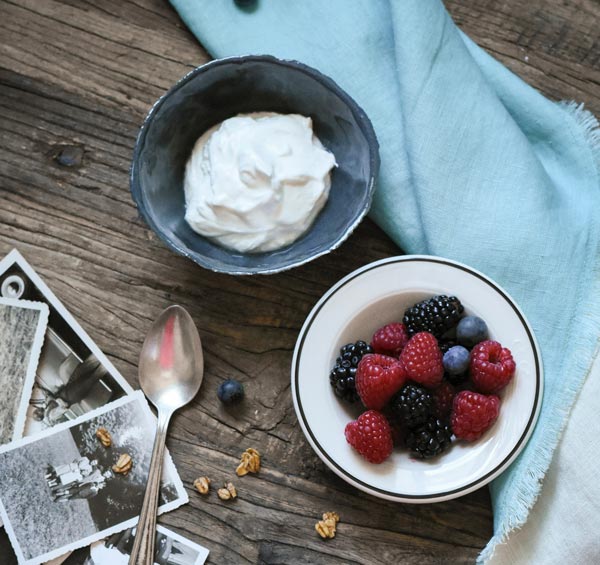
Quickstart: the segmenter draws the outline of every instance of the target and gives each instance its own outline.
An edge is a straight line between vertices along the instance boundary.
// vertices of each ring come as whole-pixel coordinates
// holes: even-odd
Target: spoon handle
[[[157,430],[155,438],[147,485],[133,546],[130,556],[129,565],[154,565],[154,554],[157,512],[166,438],[168,425],[172,414],[159,410]]]

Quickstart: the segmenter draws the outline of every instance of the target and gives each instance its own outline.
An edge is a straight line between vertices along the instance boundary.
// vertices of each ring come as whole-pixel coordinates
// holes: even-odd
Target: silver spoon
[[[187,311],[182,307],[174,305],[163,311],[153,325],[145,339],[140,356],[139,367],[139,379],[141,387],[146,396],[158,410],[158,425],[153,450],[146,490],[133,547],[128,565],[153,565],[156,524],[156,519],[167,429],[170,419],[174,412],[191,401],[197,393],[203,380],[204,366],[201,342],[196,326]]]

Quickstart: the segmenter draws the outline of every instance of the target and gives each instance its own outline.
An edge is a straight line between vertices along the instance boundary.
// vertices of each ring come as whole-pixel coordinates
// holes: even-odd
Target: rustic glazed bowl
[[[363,110],[333,80],[299,62],[282,60],[269,56],[245,56],[216,60],[197,68],[184,77],[156,102],[144,121],[135,146],[130,179],[132,196],[146,222],[171,249],[214,271],[235,274],[275,273],[301,265],[338,247],[352,232],[369,210],[379,167],[378,143],[371,123]],[[300,114],[312,117],[315,134],[335,156],[338,165],[332,173],[332,184],[328,201],[311,227],[304,235],[287,247],[266,253],[246,254],[229,250],[194,232],[184,220],[185,204],[183,185],[185,166],[196,140],[209,128],[232,116],[259,111]]]

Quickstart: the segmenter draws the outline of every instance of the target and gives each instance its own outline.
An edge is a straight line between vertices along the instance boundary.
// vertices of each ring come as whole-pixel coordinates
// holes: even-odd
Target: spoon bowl
[[[175,410],[189,403],[196,395],[202,383],[204,366],[201,341],[192,318],[184,308],[174,305],[164,310],[155,322],[145,338],[139,361],[139,382],[146,396],[158,409]]]

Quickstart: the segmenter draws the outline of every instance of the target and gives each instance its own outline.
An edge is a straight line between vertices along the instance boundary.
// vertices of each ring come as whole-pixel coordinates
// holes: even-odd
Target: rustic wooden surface
[[[387,503],[356,491],[326,469],[307,444],[297,424],[290,396],[289,369],[293,346],[302,321],[319,297],[338,279],[366,262],[400,252],[372,222],[366,220],[348,242],[331,256],[285,274],[269,277],[233,278],[208,272],[169,252],[138,218],[128,190],[128,167],[137,130],[151,103],[180,76],[209,58],[165,0],[0,0],[0,254],[18,247],[132,384],[136,382],[136,361],[145,331],[162,308],[176,301],[190,310],[201,331],[206,353],[206,375],[201,395],[175,418],[168,444],[190,495],[190,504],[163,517],[160,522],[210,549],[209,563],[318,564],[471,563],[492,533],[492,513],[486,488],[456,501],[420,506]],[[600,3],[596,0],[448,0],[448,6],[459,25],[480,44],[518,74],[552,98],[579,100],[600,115]],[[240,450],[256,446],[264,455],[261,475],[237,480],[239,501],[225,505],[214,496],[202,499],[190,486],[196,475],[207,474],[217,481],[232,476]],[[216,386],[229,376],[245,382],[248,397],[242,410],[225,411],[215,397]],[[325,510],[335,510],[343,517],[337,538],[325,543],[314,534],[314,522]],[[8,541],[0,534],[0,563],[12,562]],[[64,167],[65,157],[76,164]]]

